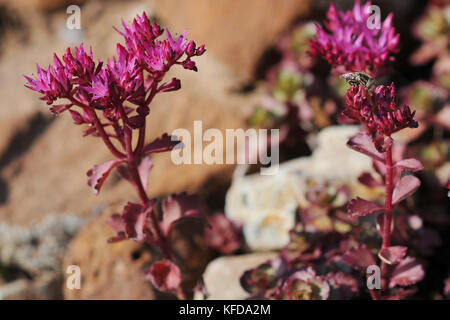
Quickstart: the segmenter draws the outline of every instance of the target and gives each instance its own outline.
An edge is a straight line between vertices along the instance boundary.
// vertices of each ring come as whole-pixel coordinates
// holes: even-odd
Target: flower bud
[[[148,106],[139,106],[136,110],[139,115],[143,116],[147,116],[149,114],[150,110]]]
[[[81,114],[76,111],[73,110],[69,110],[70,113],[76,125],[80,125],[84,123],[85,122],[84,119]]]
[[[192,56],[194,55],[196,51],[195,48],[196,50],[196,45],[194,41],[190,41],[187,45],[186,49],[185,51],[188,56]]]
[[[198,70],[196,66],[194,61],[187,59],[189,60],[185,60],[182,64],[182,66],[186,69],[195,71],[199,71]]]
[[[181,83],[179,79],[173,78],[173,79],[166,83],[161,86],[158,90],[158,92],[167,92],[179,90],[181,87]]]
[[[130,117],[128,123],[128,124],[131,128],[136,129],[141,128],[145,123],[145,117],[144,117],[140,115],[135,115],[137,116]]]
[[[205,47],[205,45],[201,45],[201,46],[197,48],[196,53],[197,57],[198,56],[202,55],[206,50]]]

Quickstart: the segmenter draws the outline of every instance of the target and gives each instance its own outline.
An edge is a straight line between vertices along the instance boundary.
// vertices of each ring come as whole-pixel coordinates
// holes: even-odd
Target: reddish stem
[[[139,129],[139,131],[138,142],[135,150],[135,154],[139,156],[141,155],[144,146],[146,126],[145,125]],[[156,82],[152,84],[149,96],[148,97],[145,102],[145,106],[149,106],[155,96],[157,92],[157,84]]]
[[[138,193],[142,206],[146,207],[149,203],[149,199],[146,193],[138,171],[137,163],[141,155],[133,153],[132,142],[132,129],[125,124],[124,127],[124,132],[125,148],[127,156],[126,160],[131,181]],[[173,260],[173,254],[172,249],[168,240],[164,235],[161,229],[154,211],[152,211],[150,215],[151,222],[150,227],[153,234],[156,238],[162,251],[166,258]],[[181,300],[185,300],[186,296],[181,286],[176,292],[177,298]],[[143,130],[144,136],[146,132]]]
[[[119,123],[116,121],[112,123],[112,125],[115,131],[117,139],[119,140],[124,150],[125,148],[125,143],[123,131],[120,127]]]
[[[110,140],[108,135],[104,129],[94,109],[93,109],[72,97],[70,99],[72,103],[84,109],[92,119],[95,126],[105,144],[113,155],[118,158],[126,161],[132,185],[136,188],[141,202],[144,207],[148,205],[149,199],[146,193],[139,174],[137,165],[141,157],[141,152],[143,148],[145,137],[145,126],[140,129],[138,141],[135,152],[133,152],[132,141],[132,130],[128,125],[128,118],[122,105],[118,106],[118,109],[121,114],[123,121],[123,137],[120,133],[120,129],[117,124],[113,125],[117,138],[121,143],[125,150],[126,155],[116,149]],[[157,240],[162,251],[166,258],[173,260],[173,253],[168,240],[163,234],[153,210],[151,216],[151,229]],[[186,294],[180,286],[176,291],[177,298],[181,300],[186,300]],[[147,102],[150,103],[156,93],[156,86],[154,86]]]
[[[382,248],[385,249],[390,246],[391,233],[392,217],[393,206],[392,205],[393,181],[393,174],[392,151],[392,144],[386,152],[385,169],[386,167],[385,188],[385,194],[386,192],[385,199],[384,224],[383,227],[383,239]],[[381,267],[381,272],[383,288],[385,288],[387,284],[387,271],[388,265],[383,261]]]
[[[146,127],[145,123],[144,126],[139,129],[139,133],[138,140],[134,154],[137,156],[142,156],[141,154],[144,147],[145,137]]]
[[[127,156],[126,160],[131,180],[137,191],[142,205],[145,206],[148,204],[149,200],[144,188],[137,168],[137,164],[138,158],[133,154],[132,147],[132,130],[125,124],[124,129],[125,148]]]
[[[385,206],[384,221],[383,240],[383,244],[382,248],[386,248],[390,246],[391,227],[392,221],[392,203],[393,181],[393,175],[392,152],[392,146],[386,151],[386,160],[385,164],[386,168],[386,178],[385,183],[386,187]]]
[[[95,111],[87,109],[89,114],[93,119],[94,124],[102,139],[112,154],[118,158],[124,158],[125,156],[124,154],[117,150],[115,146],[113,145],[99,120]]]
[[[120,159],[122,159],[126,156],[118,150],[116,148],[112,143],[109,138],[108,135],[104,129],[95,111],[95,110],[84,104],[72,97],[69,98],[73,104],[78,106],[84,109],[89,115],[92,119],[96,128],[105,144],[112,154],[116,157]]]

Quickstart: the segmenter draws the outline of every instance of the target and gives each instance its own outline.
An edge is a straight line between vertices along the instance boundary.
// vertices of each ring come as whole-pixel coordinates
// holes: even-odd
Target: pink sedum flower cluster
[[[371,2],[367,2],[365,5],[361,6],[360,1],[357,0],[352,11],[343,12],[337,11],[332,2],[327,13],[328,21],[325,21],[325,29],[317,25],[317,30],[315,38],[310,40],[310,55],[325,58],[333,67],[342,66],[348,71],[365,71],[373,76],[378,75],[386,70],[391,62],[395,59],[393,55],[399,51],[399,34],[395,34],[395,29],[392,25],[393,15],[389,14],[383,22],[379,21],[381,28],[376,28],[376,19],[373,24],[370,20],[372,13],[370,9]]]
[[[27,87],[44,95],[41,99],[51,105],[58,99],[65,98],[69,100],[69,104],[52,106],[51,111],[58,114],[74,106],[82,107],[81,114],[75,111],[71,112],[76,124],[92,124],[87,108],[93,108],[103,111],[103,115],[110,121],[114,121],[120,118],[124,119],[131,128],[139,128],[143,126],[145,118],[149,112],[148,105],[156,93],[174,91],[180,89],[181,85],[179,80],[175,78],[160,85],[166,73],[172,66],[177,64],[182,66],[186,69],[197,71],[195,63],[192,58],[203,54],[206,50],[203,45],[197,48],[194,41],[187,41],[185,32],[175,39],[167,29],[167,39],[159,40],[163,32],[160,26],[155,23],[151,24],[145,13],[141,16],[137,16],[130,26],[123,22],[123,31],[116,29],[125,39],[125,47],[117,43],[117,57],[108,60],[106,64],[101,61],[95,62],[92,50],[87,51],[83,45],[75,49],[74,56],[69,47],[61,60],[55,53],[54,62],[46,71],[37,65],[37,78],[25,77],[28,82]],[[124,101],[134,104],[137,108],[122,107]],[[134,110],[136,115],[128,117]]]

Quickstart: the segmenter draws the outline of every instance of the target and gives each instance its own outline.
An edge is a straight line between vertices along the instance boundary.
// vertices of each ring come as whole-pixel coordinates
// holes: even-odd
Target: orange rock
[[[244,0],[213,1],[209,0],[183,1],[170,0],[151,0],[155,15],[161,18],[162,22],[176,32],[180,33],[187,29],[188,37],[200,43],[204,43],[211,54],[227,64],[240,76],[245,80],[253,79],[258,63],[267,49],[276,43],[277,37],[291,25],[295,20],[308,14],[312,4],[311,0]]]
[[[86,0],[16,0],[12,1],[8,0],[1,0],[9,5],[26,10],[35,9],[43,11],[52,11],[62,9],[66,9],[70,5],[78,5],[83,4]]]
[[[53,52],[62,53],[69,44],[58,37],[56,19],[63,23],[65,13],[55,13],[50,16],[48,25],[52,32],[41,32],[41,38],[37,40],[37,34],[32,33],[29,42],[22,43],[19,48],[9,48],[0,59],[0,130],[1,134],[0,145],[0,220],[23,225],[33,225],[49,213],[66,212],[77,214],[86,214],[97,207],[135,199],[135,193],[130,185],[122,181],[113,173],[98,196],[94,196],[87,184],[86,172],[94,165],[110,160],[111,156],[98,138],[81,138],[83,129],[74,125],[68,113],[57,117],[50,115],[47,106],[38,99],[39,95],[25,88],[22,74],[35,74],[35,62],[45,67],[51,61]],[[148,142],[177,128],[185,128],[192,131],[194,120],[203,120],[203,129],[216,128],[221,130],[245,127],[244,116],[254,101],[254,95],[234,93],[233,89],[238,81],[230,69],[208,53],[198,59],[199,72],[188,72],[178,67],[168,77],[179,77],[182,82],[182,90],[158,95],[152,104],[147,135]],[[153,155],[154,167],[150,174],[148,189],[151,197],[184,191],[195,192],[208,196],[230,183],[233,165],[176,165],[171,162],[169,153]],[[137,2],[114,2],[107,6],[100,6],[101,2],[93,1],[83,7],[86,22],[83,27],[85,45],[93,45],[95,55],[103,59],[115,53],[115,43],[121,39],[112,29],[113,25],[119,26],[121,17],[129,18],[142,9]],[[87,17],[97,11],[96,16]],[[35,28],[43,28],[41,23]]]
[[[143,270],[150,264],[151,254],[139,244],[132,241],[124,241],[112,244],[107,244],[107,239],[113,235],[113,231],[106,223],[107,219],[115,209],[120,210],[120,206],[105,211],[102,215],[92,218],[70,244],[63,262],[63,272],[69,265],[76,265],[80,267],[81,275],[81,289],[68,289],[64,282],[64,299],[155,299],[155,294],[150,283],[143,279]]]
[[[106,240],[115,234],[106,222],[112,213],[121,212],[122,206],[116,205],[105,210],[102,214],[92,218],[71,242],[63,261],[63,273],[71,264],[80,267],[81,277],[81,289],[70,289],[64,284],[63,290],[65,299],[138,299],[171,298],[172,296],[154,290],[150,282],[144,279],[144,272],[153,262],[162,258],[158,255],[153,256],[153,252],[148,246],[128,240],[110,244]],[[214,251],[205,245],[202,235],[203,225],[193,221],[188,221],[176,227],[172,237],[172,246],[177,258],[176,262],[182,271],[184,287],[189,288],[194,287],[208,263],[214,256]]]

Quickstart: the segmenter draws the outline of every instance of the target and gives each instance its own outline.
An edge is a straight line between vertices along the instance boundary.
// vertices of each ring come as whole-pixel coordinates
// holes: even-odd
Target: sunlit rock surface
[[[302,157],[281,164],[277,175],[263,176],[258,173],[246,176],[236,175],[226,197],[225,213],[228,217],[243,224],[244,235],[247,243],[252,250],[268,250],[279,249],[288,243],[288,231],[294,226],[297,209],[307,205],[305,195],[309,181],[319,182],[334,181],[349,184],[358,195],[372,198],[377,195],[367,194],[368,190],[356,181],[362,172],[373,172],[371,159],[346,147],[346,141],[360,130],[358,126],[333,126],[325,129],[319,133],[313,153],[310,157]]]

